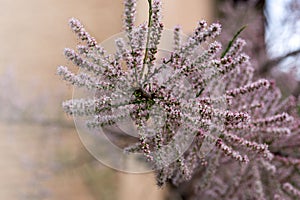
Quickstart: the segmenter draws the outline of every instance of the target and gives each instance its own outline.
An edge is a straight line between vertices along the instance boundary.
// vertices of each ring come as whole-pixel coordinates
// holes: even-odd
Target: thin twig
[[[141,77],[143,76],[145,68],[146,63],[147,65],[148,54],[149,48],[148,48],[150,40],[150,35],[152,23],[152,0],[148,0],[149,7],[148,16],[148,29],[147,38],[145,50],[145,53],[143,61],[143,65],[141,73]]]

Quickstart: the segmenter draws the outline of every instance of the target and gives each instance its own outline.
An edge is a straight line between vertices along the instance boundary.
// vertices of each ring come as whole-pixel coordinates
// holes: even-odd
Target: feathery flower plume
[[[95,92],[94,98],[73,99],[63,103],[64,110],[68,115],[92,117],[85,121],[88,128],[104,128],[108,126],[118,126],[118,123],[130,117],[137,132],[137,140],[128,143],[124,153],[141,153],[150,167],[156,172],[158,185],[170,184],[187,199],[300,199],[299,167],[300,153],[300,122],[295,109],[295,102],[281,103],[281,94],[273,82],[266,80],[253,80],[253,69],[249,61],[249,57],[242,52],[245,41],[239,38],[234,41],[223,57],[220,52],[222,45],[214,39],[221,33],[221,25],[217,23],[209,25],[202,19],[193,32],[185,41],[180,36],[180,27],[174,27],[173,50],[162,59],[158,48],[163,32],[163,25],[161,19],[161,0],[149,0],[149,15],[148,22],[135,26],[136,0],[125,0],[124,28],[127,38],[120,38],[115,41],[117,51],[109,55],[84,28],[78,20],[73,18],[69,22],[71,28],[81,41],[76,50],[65,49],[65,57],[81,70],[79,74],[74,74],[65,67],[58,67],[57,72],[64,80],[77,87],[82,87]],[[115,112],[116,108],[122,112]]]

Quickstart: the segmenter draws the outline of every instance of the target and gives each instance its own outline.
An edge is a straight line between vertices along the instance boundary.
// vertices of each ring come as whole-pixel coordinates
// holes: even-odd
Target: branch
[[[300,94],[300,81],[297,82],[297,87],[292,91],[292,95],[296,97],[298,97]]]
[[[284,55],[268,61],[257,70],[257,74],[260,75],[266,75],[271,69],[277,65],[282,61],[287,58],[291,56],[295,56],[299,54],[300,54],[300,49],[296,49],[298,50],[292,51]]]
[[[152,0],[148,0],[149,7],[148,14],[148,28],[147,39],[146,44],[145,53],[143,61],[142,73],[141,76],[143,76],[145,68],[146,63],[147,65],[148,53],[149,49],[150,35],[152,23],[152,12],[153,14],[152,7]]]

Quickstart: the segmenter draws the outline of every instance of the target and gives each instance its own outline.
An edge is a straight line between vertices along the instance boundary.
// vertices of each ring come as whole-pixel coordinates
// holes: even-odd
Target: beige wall
[[[47,199],[70,199],[75,200],[92,199],[139,199],[147,193],[147,199],[158,199],[164,191],[156,188],[152,174],[144,176],[117,173],[98,164],[85,150],[79,139],[70,119],[63,114],[60,107],[62,100],[71,98],[71,87],[65,85],[55,73],[58,65],[72,65],[66,61],[62,53],[65,46],[74,48],[77,42],[67,23],[70,17],[79,18],[89,31],[99,42],[121,31],[122,7],[123,0],[27,0],[0,0],[0,107],[1,111],[0,126],[0,199],[16,200],[28,196],[28,200],[43,199],[38,195],[49,195]],[[164,0],[164,20],[167,28],[171,28],[177,24],[181,24],[185,32],[191,31],[196,24],[199,18],[210,19],[210,0]],[[142,16],[146,16],[147,4],[139,3],[139,12],[138,21],[144,21]],[[116,193],[116,187],[121,187],[114,183],[119,182],[123,187]],[[50,167],[56,164],[60,166],[58,170]]]
[[[0,0],[0,105],[1,109],[0,130],[0,199],[14,200],[25,199],[51,199],[55,200],[66,199],[78,200],[113,199],[107,192],[114,193],[104,183],[103,178],[110,174],[114,175],[114,171],[101,167],[94,167],[90,160],[86,161],[89,156],[79,140],[74,126],[66,120],[60,106],[63,99],[71,98],[71,87],[66,86],[55,73],[58,65],[72,65],[64,60],[63,47],[75,47],[77,41],[68,26],[68,18],[77,17],[86,25],[88,30],[100,41],[121,30],[122,0],[109,1],[105,0],[20,0]],[[97,169],[98,168],[108,173],[103,175]],[[91,170],[93,175],[98,181],[89,176]],[[116,187],[112,182],[109,187]]]
[[[122,0],[113,1],[99,0],[89,0],[85,1],[75,0],[30,0],[26,1],[20,0],[0,0],[0,22],[1,26],[0,37],[0,72],[7,67],[15,68],[21,94],[28,97],[27,92],[32,82],[38,82],[35,86],[42,90],[46,87],[53,91],[64,86],[55,75],[57,65],[67,64],[62,54],[64,46],[75,47],[76,40],[68,26],[68,19],[72,17],[77,17],[88,27],[87,29],[100,41],[115,33],[119,32],[121,28],[122,6],[121,4]],[[38,95],[38,91],[31,92],[30,98],[34,98]]]

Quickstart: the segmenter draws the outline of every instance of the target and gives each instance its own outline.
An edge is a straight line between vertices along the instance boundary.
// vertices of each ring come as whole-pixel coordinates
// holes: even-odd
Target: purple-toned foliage
[[[272,1],[262,0],[217,0],[216,6],[218,19],[223,26],[222,33],[220,40],[225,43],[232,38],[232,35],[241,27],[247,25],[247,28],[242,32],[242,36],[247,42],[246,54],[251,57],[251,63],[255,70],[255,79],[262,77],[268,77],[276,80],[277,85],[281,90],[285,98],[291,94],[292,94],[296,97],[300,94],[299,73],[298,67],[299,63],[299,56],[300,50],[295,38],[297,38],[299,34],[299,10],[300,0],[291,0],[283,1],[279,4]],[[281,9],[280,15],[275,9],[276,7]]]
[[[114,125],[129,115],[134,122],[139,136],[138,141],[125,148],[126,152],[142,152],[150,166],[155,170],[158,185],[170,184],[183,199],[300,199],[300,148],[299,119],[295,108],[296,100],[292,98],[282,101],[280,92],[273,81],[263,80],[252,81],[254,70],[247,55],[241,52],[245,42],[240,38],[235,41],[228,51],[221,53],[222,45],[214,40],[221,33],[221,25],[217,23],[210,25],[202,20],[185,42],[181,40],[179,27],[174,27],[174,48],[168,57],[160,58],[158,46],[162,35],[163,26],[161,20],[161,0],[149,0],[149,25],[142,24],[136,27],[134,23],[136,0],[125,0],[125,8],[124,27],[128,40],[120,38],[116,40],[117,52],[110,56],[84,28],[78,20],[73,18],[68,23],[83,44],[78,46],[78,50],[66,49],[65,56],[82,70],[78,74],[74,74],[66,67],[60,66],[57,71],[62,78],[73,85],[95,91],[97,95],[92,99],[75,99],[63,102],[63,107],[66,113],[76,116],[91,116],[87,123],[87,127],[94,128]],[[123,92],[115,92],[122,88],[133,88],[130,98],[124,98]],[[152,107],[157,107],[163,112],[162,116],[152,117]],[[164,69],[171,69],[172,73],[162,81],[159,76],[165,73]],[[182,149],[181,145],[193,137],[187,149]],[[125,111],[118,113],[112,112],[112,107]],[[182,142],[170,146],[174,138]],[[151,119],[157,125],[163,121],[162,126],[151,126]],[[176,154],[175,160],[165,156]]]

